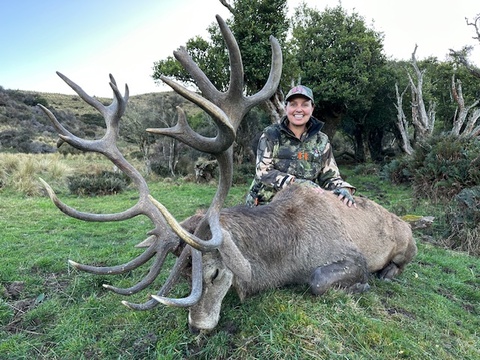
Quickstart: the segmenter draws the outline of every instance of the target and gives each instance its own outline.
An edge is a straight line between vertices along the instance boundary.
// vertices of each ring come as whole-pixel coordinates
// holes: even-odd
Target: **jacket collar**
[[[321,121],[312,116],[311,116],[309,120],[306,125],[307,133],[307,138],[318,133],[323,127],[325,123]],[[281,130],[285,132],[290,135],[294,135],[288,127],[288,119],[285,115],[281,120],[279,125],[280,125]]]

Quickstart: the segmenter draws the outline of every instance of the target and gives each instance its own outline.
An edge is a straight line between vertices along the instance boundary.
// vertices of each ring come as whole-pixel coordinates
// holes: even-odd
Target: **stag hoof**
[[[350,260],[344,260],[316,268],[313,272],[310,279],[310,286],[311,292],[315,295],[321,295],[327,291],[331,287],[336,286],[350,290],[357,285],[359,291],[363,286],[363,291],[368,290],[366,265],[364,263],[358,264]]]
[[[378,277],[383,280],[387,281],[392,279],[397,275],[400,273],[400,269],[395,263],[391,262],[385,267],[381,270],[377,272]]]
[[[370,289],[370,285],[367,283],[356,283],[348,288],[347,291],[349,293],[356,294],[365,292],[369,290]]]

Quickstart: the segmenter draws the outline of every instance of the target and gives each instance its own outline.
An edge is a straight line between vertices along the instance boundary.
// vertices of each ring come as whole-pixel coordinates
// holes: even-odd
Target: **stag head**
[[[218,162],[220,176],[216,193],[206,214],[181,225],[160,202],[152,197],[145,179],[123,156],[117,146],[119,123],[128,103],[129,91],[126,85],[124,96],[120,92],[114,79],[110,74],[110,86],[113,91],[113,102],[107,107],[86,93],[79,86],[62,74],[57,73],[83,100],[102,114],[106,123],[106,134],[99,140],[81,139],[67,130],[46,107],[39,105],[54,125],[60,137],[59,144],[65,142],[81,150],[101,153],[129,177],[138,190],[139,198],[135,205],[125,211],[113,214],[95,214],[82,212],[63,203],[48,184],[42,181],[55,205],[65,214],[79,220],[101,222],[126,220],[141,215],[148,217],[154,226],[140,245],[146,249],[139,256],[125,264],[106,267],[89,266],[68,260],[75,268],[95,274],[121,274],[135,269],[154,259],[147,275],[136,284],[128,288],[121,288],[108,285],[103,286],[117,294],[128,295],[140,292],[152,284],[160,273],[168,253],[179,254],[174,266],[162,288],[146,302],[141,304],[124,301],[122,303],[132,309],[141,310],[151,309],[160,303],[175,306],[191,308],[190,323],[196,328],[211,329],[217,324],[220,308],[215,309],[202,320],[195,322],[193,313],[203,313],[202,303],[208,302],[211,297],[223,297],[232,283],[233,273],[247,282],[251,276],[249,264],[243,257],[230,237],[222,228],[219,218],[220,211],[231,186],[233,167],[232,146],[236,136],[236,132],[244,116],[251,108],[272,97],[278,87],[281,75],[282,57],[280,46],[274,37],[270,37],[272,52],[272,63],[269,77],[264,87],[257,93],[251,96],[244,96],[244,74],[241,56],[237,43],[230,30],[221,17],[217,16],[217,20],[228,50],[231,70],[229,88],[224,92],[218,91],[188,54],[185,47],[175,51],[174,56],[191,75],[200,90],[201,95],[163,76],[160,78],[179,94],[196,104],[211,116],[217,127],[217,135],[212,138],[205,137],[192,130],[182,109],[178,107],[178,121],[174,127],[147,129],[151,133],[172,137],[198,150],[214,156]],[[186,298],[172,298],[167,296],[186,268],[191,268],[191,292]],[[212,291],[204,295],[203,281],[216,281],[222,283],[217,292]]]

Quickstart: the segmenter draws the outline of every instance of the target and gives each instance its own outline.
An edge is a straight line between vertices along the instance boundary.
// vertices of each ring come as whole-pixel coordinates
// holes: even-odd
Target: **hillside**
[[[104,120],[98,112],[83,101],[76,95],[72,95],[3,89],[0,85],[0,152],[45,153],[54,152],[57,135],[49,120],[36,104],[41,104],[49,108],[62,123],[66,127],[78,136],[95,138],[103,135]],[[125,117],[134,116],[135,109],[147,108],[153,104],[168,104],[168,99],[176,95],[172,92],[160,92],[138,95],[130,97]],[[196,106],[186,101],[182,106],[188,115],[193,115],[200,111]],[[98,98],[103,104],[108,104],[113,100],[108,98]]]

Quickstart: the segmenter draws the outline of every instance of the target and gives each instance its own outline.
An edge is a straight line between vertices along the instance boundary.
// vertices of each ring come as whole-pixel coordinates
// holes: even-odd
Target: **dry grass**
[[[0,180],[1,188],[9,189],[29,196],[42,194],[43,188],[38,179],[40,176],[49,181],[58,185],[64,185],[66,179],[71,173],[73,169],[62,161],[62,156],[58,154],[16,154],[0,153]]]
[[[111,171],[115,168],[111,162],[101,155],[95,153],[73,154],[69,154],[63,155],[58,153],[52,154],[22,154],[0,153],[0,191],[9,189],[8,190],[30,196],[35,196],[44,194],[44,189],[39,180],[40,177],[47,181],[48,183],[58,189],[67,189],[67,177],[77,174],[98,174],[104,171]],[[130,160],[136,168],[140,168],[140,164],[134,160]]]

